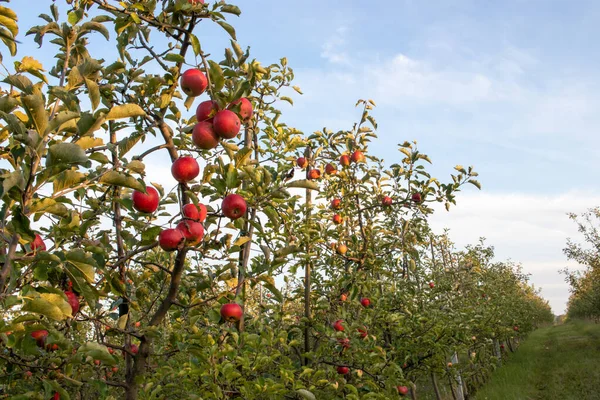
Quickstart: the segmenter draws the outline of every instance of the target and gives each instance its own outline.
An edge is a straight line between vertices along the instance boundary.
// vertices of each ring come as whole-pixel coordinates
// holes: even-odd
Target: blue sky
[[[600,35],[600,3],[592,1],[508,0],[500,2],[457,0],[420,1],[412,0],[379,1],[268,1],[234,2],[242,8],[242,17],[230,17],[242,46],[251,46],[252,55],[266,65],[286,55],[305,96],[294,96],[295,107],[284,107],[283,121],[307,133],[323,128],[348,129],[360,113],[353,107],[358,98],[372,98],[378,105],[373,114],[379,123],[379,140],[372,145],[371,152],[391,163],[397,158],[396,143],[417,139],[420,149],[432,157],[434,174],[444,179],[455,164],[474,165],[479,172],[484,189],[480,194],[471,188],[458,197],[459,205],[451,213],[439,212],[431,222],[436,229],[450,227],[452,238],[461,246],[486,236],[501,259],[511,258],[521,262],[557,313],[563,312],[569,289],[556,271],[570,264],[561,253],[567,237],[578,237],[575,227],[566,217],[565,212],[579,212],[600,203],[600,194],[595,183],[600,164],[599,149],[600,105],[597,39]],[[206,50],[220,56],[229,39],[220,28],[204,22],[197,32]],[[29,1],[11,1],[23,28],[36,22]],[[30,37],[22,38],[21,54],[31,54],[49,66],[51,54],[39,52]],[[97,36],[90,48],[107,51],[106,43]]]

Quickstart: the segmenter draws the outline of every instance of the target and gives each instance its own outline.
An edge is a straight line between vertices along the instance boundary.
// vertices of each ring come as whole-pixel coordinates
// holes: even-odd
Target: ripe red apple
[[[343,222],[343,219],[341,215],[337,214],[335,214],[332,219],[334,223],[339,225],[340,224]]]
[[[339,209],[341,206],[341,199],[337,198],[333,200],[332,200],[331,204],[331,208],[334,209]]]
[[[145,213],[153,213],[158,208],[159,200],[159,195],[157,190],[150,186],[146,186],[146,193],[135,190],[132,195],[133,207],[137,211]]]
[[[364,339],[365,338],[368,336],[368,332],[366,327],[362,328],[358,328],[357,331],[359,332],[359,336]]]
[[[72,309],[72,316],[75,316],[79,310],[80,309],[80,305],[79,300],[77,296],[73,291],[69,290],[64,292],[64,293],[67,298],[70,305]]]
[[[111,354],[115,353],[114,352],[114,349],[112,348],[108,348],[108,352]]]
[[[422,199],[421,194],[419,193],[413,193],[411,197],[412,201],[416,203],[421,203]]]
[[[362,152],[357,150],[353,152],[350,158],[352,162],[357,163],[363,162],[365,161],[365,157],[363,153]]]
[[[134,355],[138,353],[139,349],[137,345],[135,344],[130,344],[129,348],[132,354],[133,353]]]
[[[189,156],[185,156],[179,158],[174,161],[172,165],[171,170],[173,176],[178,182],[183,183],[189,182],[195,178],[199,175],[200,169],[197,161],[193,157]]]
[[[370,306],[371,304],[371,302],[369,298],[362,298],[360,301],[361,305],[366,308]]]
[[[29,378],[33,375],[31,371],[25,371],[24,374],[25,378]]]
[[[58,344],[55,343],[51,345],[46,346],[48,347],[46,348],[50,351],[54,351],[58,350],[59,347]]]
[[[200,4],[204,4],[205,2],[205,0],[188,0],[188,3],[194,5]]]
[[[182,233],[188,245],[196,245],[201,242],[204,235],[204,229],[201,223],[189,220],[183,220],[177,225],[177,229]]]
[[[308,172],[307,177],[310,180],[315,180],[320,178],[321,174],[320,170],[318,169],[312,169]]]
[[[518,326],[514,326],[513,329],[514,331],[518,331],[519,330]]]
[[[213,124],[209,122],[205,121],[201,121],[196,124],[193,129],[192,136],[192,140],[195,145],[199,148],[205,150],[209,150],[217,147],[219,142],[219,138],[215,132],[213,128]]]
[[[170,252],[178,249],[181,244],[185,241],[185,237],[183,232],[179,229],[168,228],[160,232],[158,239],[160,247],[165,251]]]
[[[337,173],[337,171],[335,167],[332,164],[328,163],[325,167],[325,173],[329,175],[333,175]]]
[[[117,366],[113,366],[111,369],[112,372],[114,373],[118,372],[119,368]]]
[[[230,194],[224,198],[222,204],[222,211],[225,216],[233,220],[237,219],[241,217],[246,213],[247,207],[246,202],[243,197],[237,194]]]
[[[303,157],[298,157],[296,161],[297,166],[301,168],[305,168],[308,164],[308,161]]]
[[[429,286],[432,290],[435,286],[434,282],[429,282]]]
[[[346,349],[350,348],[350,339],[346,338],[340,338],[339,337],[338,342],[344,349]]]
[[[46,251],[46,246],[42,238],[39,234],[36,234],[34,240],[30,243],[31,250],[35,253],[39,251]]]
[[[184,93],[189,96],[194,97],[198,96],[204,92],[208,86],[208,82],[206,77],[203,72],[198,69],[189,69],[182,74],[180,82],[180,86]]]
[[[400,395],[403,396],[407,395],[409,391],[409,390],[407,386],[397,386],[397,390]]]
[[[345,330],[344,326],[342,325],[343,321],[344,320],[340,320],[342,319],[335,321],[332,325],[332,326],[336,331],[341,332]]]
[[[345,375],[349,373],[349,368],[344,366],[340,366],[336,368],[338,369],[337,370],[338,374],[343,375]]]
[[[347,155],[345,154],[340,157],[340,164],[344,167],[349,166],[350,164],[350,157]]]
[[[243,312],[242,308],[238,303],[234,303],[223,304],[220,310],[220,313],[224,320],[231,322],[239,321],[243,317]]]
[[[392,198],[388,196],[384,196],[382,200],[382,205],[385,206],[390,206],[394,203],[393,202]]]
[[[246,98],[243,98],[236,100],[231,103],[231,106],[236,106],[234,105],[240,104],[240,108],[239,115],[241,116],[242,120],[246,121],[250,119],[252,117],[253,113],[253,107],[251,102]]]
[[[505,347],[502,343],[500,346],[501,351],[502,349],[503,351]]]
[[[340,301],[344,302],[345,301],[346,301],[348,296],[347,295],[346,293],[342,293],[340,296]]]
[[[35,340],[36,340],[38,346],[43,348],[45,344],[45,341],[48,335],[49,334],[47,330],[39,330],[31,332],[31,337]]]
[[[101,362],[100,360],[94,360],[94,364],[98,366],[102,363]]]
[[[207,214],[207,210],[205,205],[201,204],[196,205],[192,203],[190,203],[183,206],[182,213],[184,217],[200,222],[204,222],[206,218]]]
[[[60,396],[59,392],[55,392],[51,400],[60,400]]]
[[[223,110],[216,113],[213,120],[213,128],[215,132],[219,137],[227,139],[231,139],[237,136],[239,132],[241,125],[239,117],[233,112],[229,110]]]
[[[141,322],[140,321],[136,321],[134,325],[137,329],[138,328],[141,326]]]
[[[198,122],[205,121],[214,116],[218,110],[218,105],[215,101],[211,100],[201,102],[197,107],[196,112],[196,118]]]

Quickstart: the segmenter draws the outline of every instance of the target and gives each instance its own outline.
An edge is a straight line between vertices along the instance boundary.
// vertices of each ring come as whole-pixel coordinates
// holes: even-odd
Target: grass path
[[[562,325],[542,328],[532,333],[506,363],[503,367],[494,372],[489,383],[479,390],[475,396],[475,400],[544,400],[548,399],[573,400],[600,400],[600,324],[574,322]]]

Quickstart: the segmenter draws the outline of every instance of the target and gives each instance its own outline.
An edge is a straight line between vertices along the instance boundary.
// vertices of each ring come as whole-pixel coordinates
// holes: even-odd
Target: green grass
[[[600,324],[573,322],[567,324],[542,328],[533,332],[503,366],[493,373],[490,382],[478,391],[475,400],[543,400],[547,399],[574,400],[600,400]]]

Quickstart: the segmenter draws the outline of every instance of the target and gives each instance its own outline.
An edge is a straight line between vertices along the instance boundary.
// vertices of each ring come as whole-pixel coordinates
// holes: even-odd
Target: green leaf
[[[481,190],[481,186],[480,182],[474,179],[470,179],[469,181],[468,179],[468,183],[470,183],[476,187],[480,190]]]
[[[146,114],[140,106],[136,104],[129,103],[129,104],[118,105],[113,107],[105,117],[106,120],[111,120],[129,118],[134,117],[145,116]]]
[[[297,180],[289,182],[286,186],[290,188],[304,188],[306,189],[319,191],[319,187],[317,183],[313,181],[305,179],[299,179],[301,180]]]
[[[225,22],[226,21],[218,20],[220,21],[215,21],[235,40],[237,40],[235,30],[232,26]]]
[[[34,123],[36,131],[41,135],[44,135],[48,124],[48,117],[45,108],[45,103],[43,97],[39,94],[32,94],[30,95],[22,96],[21,99],[24,107],[31,121]]]
[[[224,13],[228,13],[233,14],[237,16],[241,16],[241,12],[240,8],[234,5],[232,5],[226,4],[221,7],[220,11]]]
[[[40,314],[54,320],[61,321],[72,316],[71,314],[72,310],[64,295],[53,293],[42,293],[40,294],[34,293],[36,296],[32,298],[25,297],[22,309],[24,311]]]
[[[60,191],[66,188],[70,188],[84,181],[87,176],[83,173],[79,172],[75,170],[65,170],[54,176],[53,183],[53,195]]]
[[[85,78],[85,84],[88,90],[89,95],[91,104],[92,104],[92,110],[94,110],[99,106],[100,102],[100,93],[98,84],[92,80],[87,78]]]
[[[201,46],[198,38],[194,34],[190,34],[190,39],[191,45],[195,55],[198,56],[201,54]]]
[[[218,63],[211,60],[208,61],[210,66],[209,73],[211,82],[214,91],[220,91],[224,88],[225,79],[221,68]]]
[[[144,185],[132,176],[127,174],[112,170],[105,174],[100,178],[100,182],[106,184],[116,186],[125,187],[141,191],[145,191]]]
[[[87,342],[78,348],[77,352],[82,355],[91,357],[94,360],[101,360],[102,364],[109,365],[114,365],[117,363],[115,357],[109,353],[108,348],[101,344],[94,342]]]
[[[316,399],[315,395],[311,392],[305,389],[298,389],[297,392],[298,395],[307,400],[316,400]]]
[[[83,276],[89,283],[93,283],[94,281],[95,268],[97,267],[97,263],[91,254],[81,249],[70,250],[66,255],[66,261],[70,264],[77,268],[83,275]]]
[[[43,198],[41,199],[35,199],[30,207],[30,212],[35,213],[48,213],[59,216],[68,216],[68,211],[67,207],[63,204],[51,198]]]
[[[46,128],[45,134],[49,133],[60,128],[63,124],[73,119],[78,118],[80,114],[78,112],[68,111],[61,111],[54,116],[48,125],[47,130]]]
[[[49,147],[46,161],[46,165],[48,168],[54,166],[64,164],[70,165],[71,164],[80,164],[78,165],[86,164],[89,160],[83,149],[75,143],[58,143]]]
[[[181,55],[176,53],[168,53],[162,58],[166,61],[177,63],[183,63],[185,62],[185,58]]]
[[[241,246],[246,243],[252,240],[251,239],[251,238],[247,236],[240,236],[233,244],[233,246]]]

